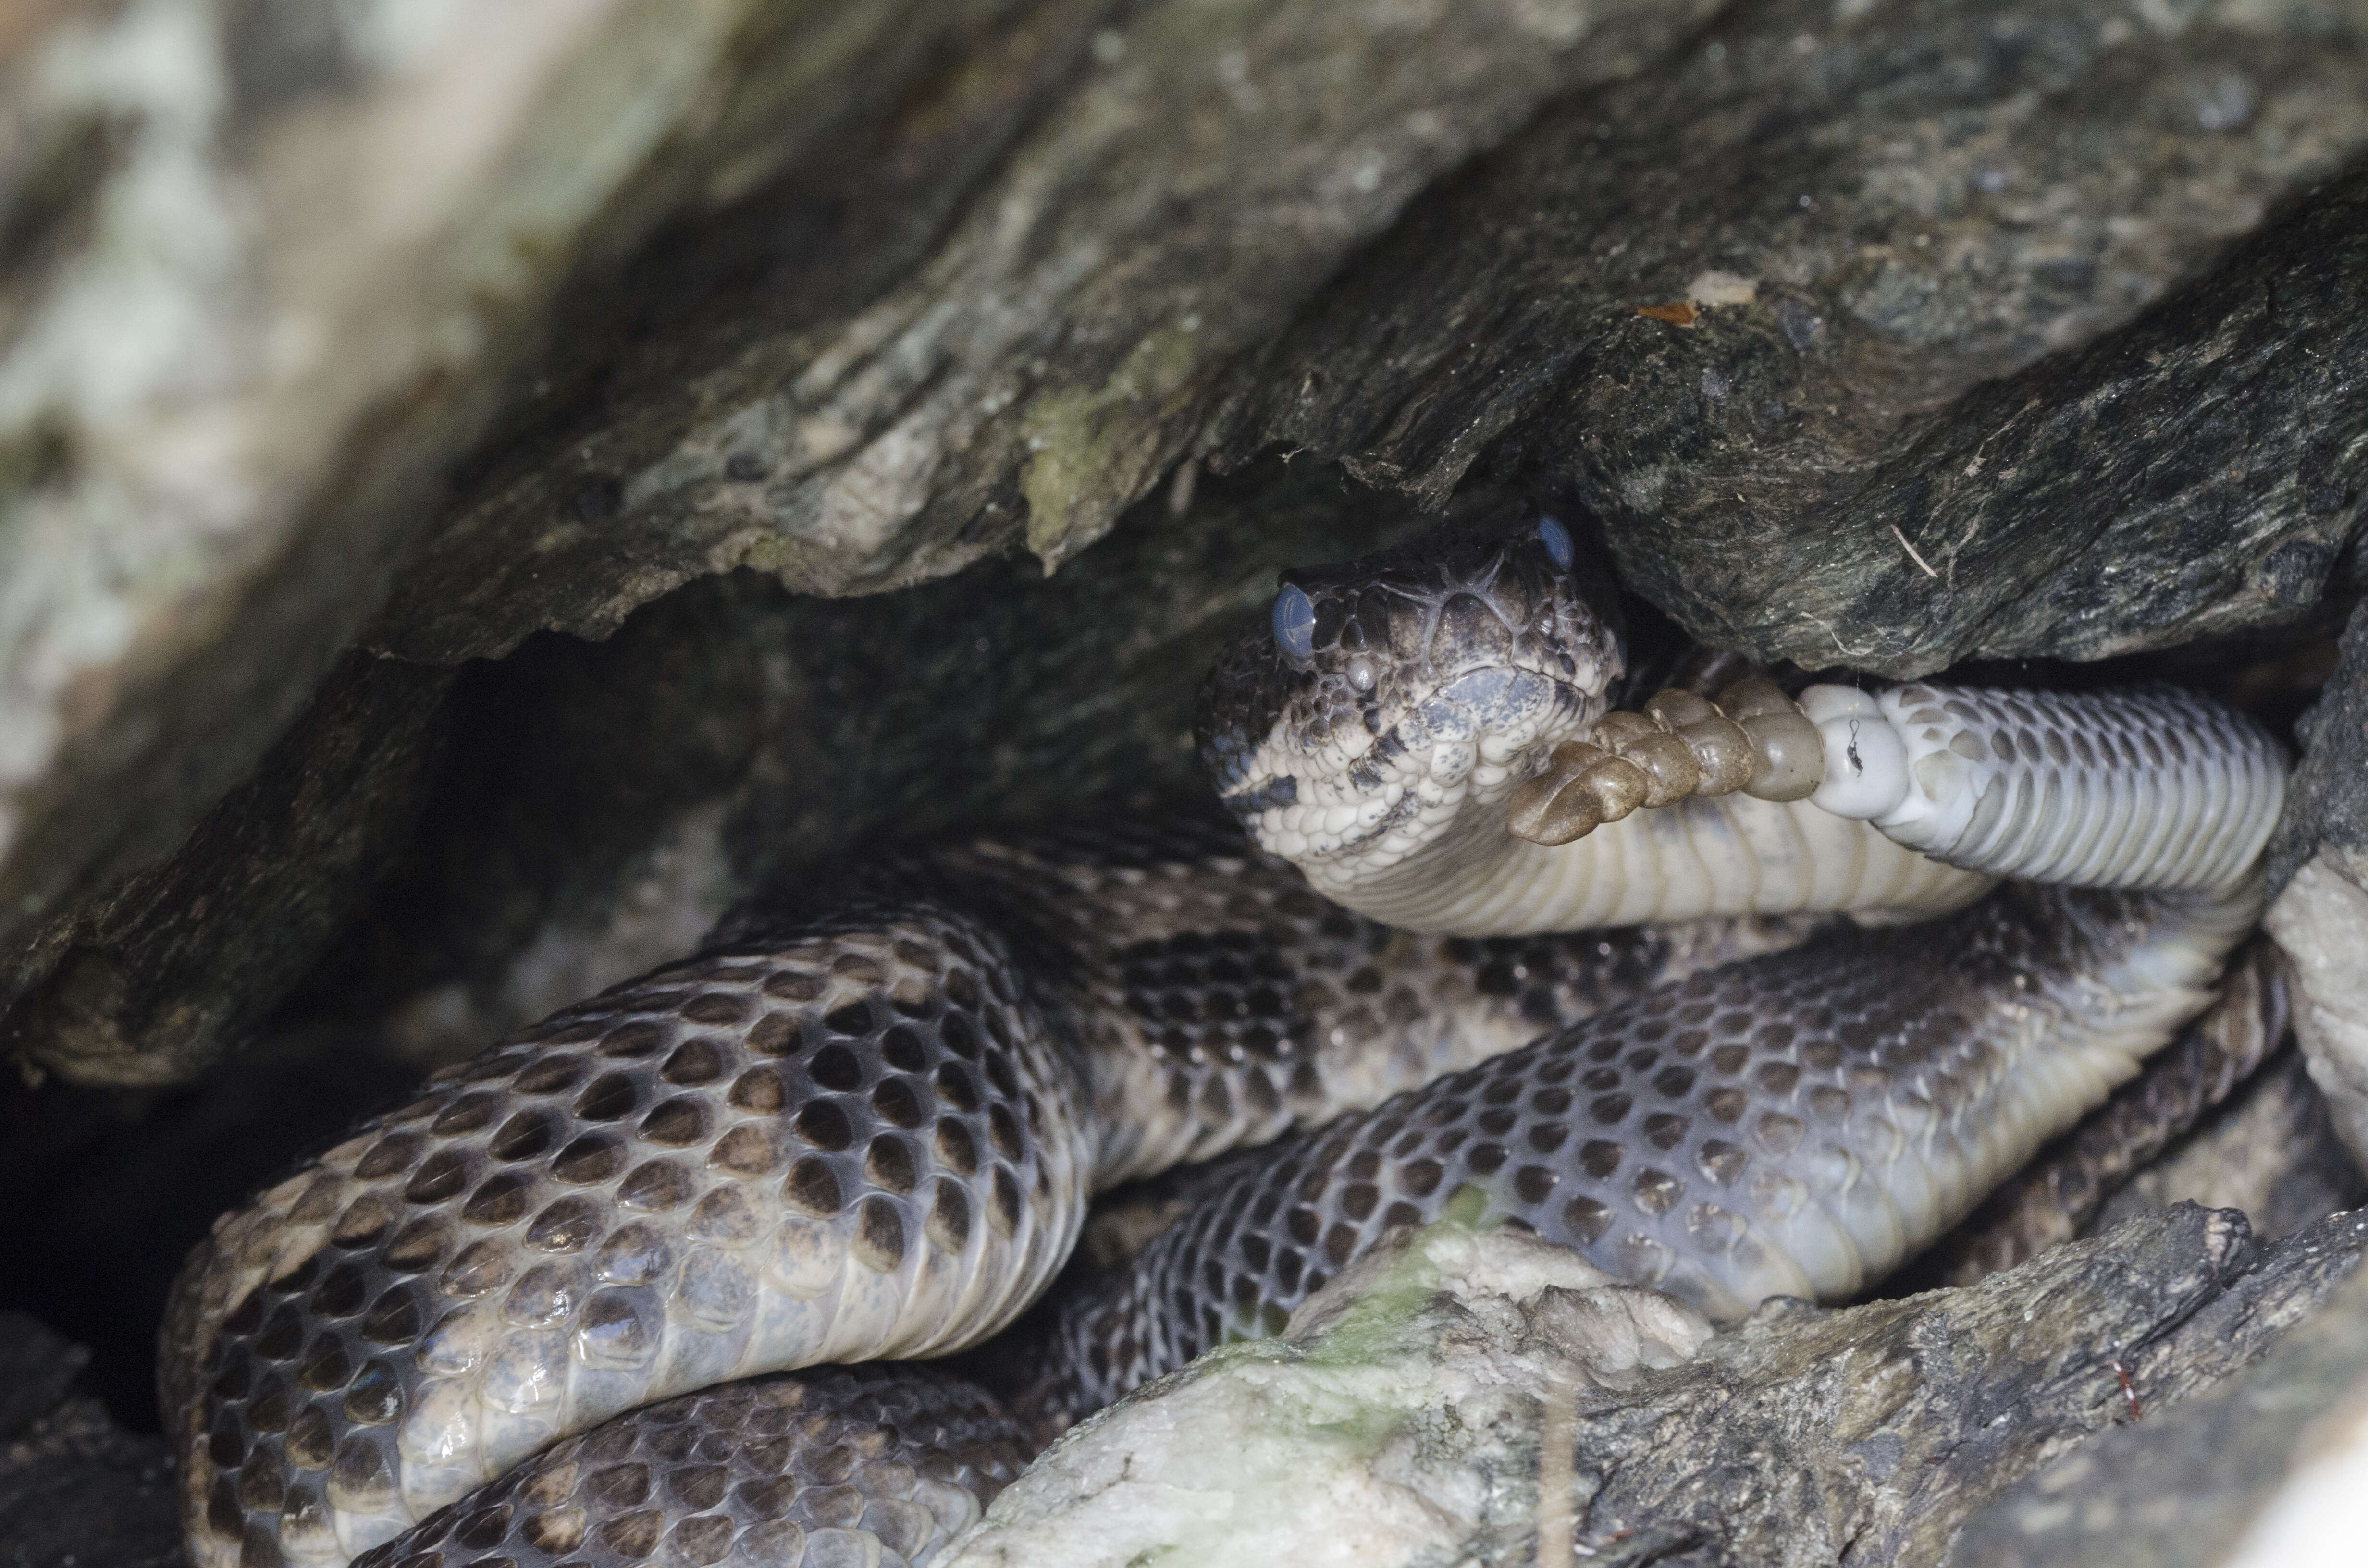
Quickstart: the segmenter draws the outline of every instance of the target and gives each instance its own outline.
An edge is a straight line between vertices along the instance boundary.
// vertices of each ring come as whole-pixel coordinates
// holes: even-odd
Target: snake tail
[[[1807,688],[1800,704],[1826,738],[1826,780],[1811,799],[1823,811],[1870,821],[1894,841],[1952,865],[1991,874],[2089,886],[2149,887],[2226,885],[2243,876],[2259,858],[2282,806],[2287,762],[2274,739],[2253,720],[2192,694],[2167,687],[2073,695],[1908,685],[1872,694],[1833,685]]]

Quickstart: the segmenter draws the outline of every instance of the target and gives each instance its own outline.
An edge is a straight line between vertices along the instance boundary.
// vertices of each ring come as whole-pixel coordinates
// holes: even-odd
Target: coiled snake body
[[[1756,780],[1790,801],[1711,793],[1727,730],[1620,728],[1604,712],[1622,656],[1609,609],[1557,526],[1529,519],[1287,580],[1272,634],[1247,640],[1212,678],[1201,718],[1204,754],[1250,836],[1179,824],[887,858],[844,898],[757,904],[727,922],[708,951],[561,1013],[454,1070],[222,1222],[182,1274],[165,1331],[163,1404],[182,1445],[189,1550],[196,1564],[495,1562],[878,1562],[931,1556],[1019,1463],[1016,1430],[965,1384],[927,1374],[794,1369],[950,1352],[994,1335],[1046,1287],[1076,1242],[1092,1189],[1231,1149],[1281,1141],[1212,1187],[1122,1278],[1064,1305],[1040,1399],[1050,1413],[1079,1415],[1230,1336],[1264,1334],[1389,1226],[1429,1221],[1460,1200],[1732,1319],[1769,1295],[1847,1296],[1930,1240],[2206,1005],[2225,957],[2259,913],[2255,861],[2283,784],[2276,746],[2248,722],[2188,697],[2023,699],[1909,687],[1874,699],[1814,688],[1760,746]],[[1633,804],[1632,756],[1652,806],[1555,849],[1509,834],[1507,809],[1584,827]],[[1843,910],[1941,918],[1886,931],[1831,927]],[[1986,890],[2036,869],[2092,885]],[[1821,783],[1801,772],[1804,734],[1830,742]]]

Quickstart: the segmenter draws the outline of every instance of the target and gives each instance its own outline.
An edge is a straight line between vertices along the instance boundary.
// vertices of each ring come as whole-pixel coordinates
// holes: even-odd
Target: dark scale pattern
[[[804,925],[761,907],[726,927],[723,947],[560,1014],[459,1069],[226,1222],[184,1281],[168,1332],[191,1363],[205,1347],[200,1389],[165,1392],[188,1425],[191,1531],[204,1562],[334,1562],[485,1480],[511,1459],[639,1403],[735,1375],[859,1357],[948,1349],[983,1338],[1049,1281],[1076,1235],[1087,1186],[1277,1136],[1466,1065],[1667,977],[1800,939],[1806,924],[1744,918],[1644,931],[1475,942],[1396,934],[1322,903],[1280,862],[1247,854],[1231,828],[1183,828],[960,849],[874,881],[911,895]]]
[[[1092,1074],[1102,1147],[1097,1186],[1135,1177],[1311,1127],[1509,1049],[1672,976],[1800,942],[1815,927],[1811,920],[1737,917],[1580,934],[1470,940],[1399,933],[1324,902],[1281,860],[1248,850],[1236,829],[1188,823],[1156,828],[1092,828],[1024,845],[976,845],[934,858],[928,875],[970,906],[996,911],[997,928],[1025,931],[1021,952],[1040,973],[1061,976]]]
[[[770,947],[718,951],[603,994],[460,1066],[220,1227],[178,1287],[167,1339],[194,1356],[211,1313],[221,1318],[185,1413],[191,1540],[201,1562],[339,1562],[561,1436],[645,1402],[752,1371],[954,1348],[986,1336],[1042,1289],[1072,1246],[1085,1204],[1087,1108],[1076,1067],[993,938],[954,915],[911,906],[858,913]]]
[[[642,1408],[556,1446],[358,1559],[356,1568],[620,1568],[729,1563],[737,1568],[923,1568],[1023,1467],[1030,1453],[1019,1426],[980,1390],[942,1373],[906,1364],[874,1364],[755,1379]]]
[[[1152,1244],[1133,1270],[1063,1311],[1058,1369],[1037,1395],[1054,1416],[1087,1412],[1225,1340],[1277,1334],[1291,1312],[1389,1228],[1435,1221],[1461,1191],[1474,1194],[1475,1210],[1577,1248],[1611,1273],[1668,1290],[1728,1322],[1770,1294],[1840,1296],[1863,1287],[1961,1216],[1986,1187],[1970,1148],[2021,1054],[2079,1049],[2077,1030],[2035,1031],[2055,1017],[2053,993],[2076,993],[2135,948],[2192,943],[2179,900],[2107,893],[2009,890],[1963,914],[1922,927],[1839,936],[1780,958],[1749,960],[1672,983],[1516,1051],[1275,1147],[1211,1190]],[[2027,1129],[2010,1164],[2085,1107],[2067,1106],[2053,1125]]]

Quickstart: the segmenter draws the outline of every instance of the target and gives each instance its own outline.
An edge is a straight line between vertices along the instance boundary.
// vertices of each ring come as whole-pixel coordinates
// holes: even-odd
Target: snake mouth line
[[[1515,743],[1507,778],[1515,782],[1532,772],[1553,741],[1582,725],[1600,700],[1575,681],[1532,666],[1509,664],[1462,670],[1442,680],[1412,706],[1407,719],[1435,716],[1444,708],[1457,715],[1475,761],[1485,738],[1515,727],[1529,727],[1533,733]],[[1417,786],[1428,774],[1424,751],[1406,743],[1404,719],[1381,733],[1345,775],[1352,790],[1366,795],[1385,791],[1395,780],[1399,791],[1377,821],[1344,835],[1332,855],[1351,856],[1370,847],[1410,824],[1431,802],[1425,800]],[[1515,688],[1543,684],[1544,696],[1522,705],[1528,723],[1505,724],[1502,714],[1489,712],[1485,700],[1491,695],[1502,702]],[[1475,681],[1490,676],[1493,690],[1485,694],[1470,690]],[[1470,778],[1468,770],[1451,786],[1460,791]],[[1414,766],[1391,767],[1409,760]]]

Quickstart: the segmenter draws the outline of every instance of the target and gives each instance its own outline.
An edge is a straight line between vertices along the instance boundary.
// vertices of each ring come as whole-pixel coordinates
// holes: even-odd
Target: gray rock
[[[2335,1125],[2356,1157],[2368,1162],[2368,610],[2355,609],[2342,636],[2339,662],[2321,699],[2297,728],[2305,745],[2268,855],[2272,898],[2263,924],[2290,960],[2294,983],[2295,1028],[2313,1077],[2330,1103]]]
[[[2361,176],[2340,181],[2219,256],[2227,244],[2368,145],[2368,17],[2353,6],[2234,4],[2133,9],[2114,0],[1952,5],[1777,0],[1725,17],[1687,52],[1633,82],[1569,99],[1464,178],[1423,199],[1268,356],[1230,425],[1228,452],[1301,447],[1434,503],[1474,474],[1561,492],[1597,516],[1627,583],[1710,643],[1762,657],[1918,676],[1971,656],[2093,658],[2298,617],[2324,596],[2358,523],[2368,448],[2356,381],[2368,321],[2368,234]]]
[[[2260,1363],[2172,1408],[2108,1432],[2019,1483],[1968,1522],[1950,1561],[1969,1568],[2252,1568],[2356,1561],[2360,1545],[2360,1488],[2368,1461],[2368,1278],[2354,1278],[2331,1295],[2322,1309],[2277,1344]],[[2295,1246],[2356,1247],[2368,1221],[2354,1218],[2319,1231]]]
[[[2071,1243],[1975,1286],[1836,1311],[1774,1302],[1737,1330],[1704,1339],[1699,1319],[1636,1287],[1592,1285],[1524,1238],[1432,1229],[1372,1256],[1309,1302],[1281,1339],[1225,1346],[1082,1424],[1053,1447],[956,1546],[952,1564],[1103,1564],[1149,1560],[1527,1564],[1566,1544],[1588,1563],[1926,1566],[1943,1562],[1961,1527],[2031,1473],[2135,1412],[2151,1420],[2260,1358],[2357,1268],[2368,1223],[2340,1216],[2266,1250],[2252,1243],[2242,1215],[2183,1206],[2141,1216],[2100,1239]]]
[[[1258,349],[1356,247],[1383,231],[1422,186],[1515,129],[1553,94],[1634,74],[1716,8],[1716,0],[1465,0],[1453,6],[1384,0],[1154,0],[1108,15],[1082,68],[1052,77],[1024,108],[1031,118],[905,276],[881,293],[841,272],[779,280],[755,317],[659,340],[646,352],[666,373],[639,377],[511,472],[480,485],[412,571],[370,645],[435,662],[503,653],[539,627],[604,635],[639,605],[696,576],[745,564],[806,593],[865,592],[928,580],[1020,541],[1050,566],[1092,541],[1186,457],[1236,359]],[[905,159],[963,162],[985,137],[974,129],[958,142],[885,146],[849,182],[894,178]],[[1019,43],[1016,63],[982,56],[963,92],[988,96],[1037,63]]]
[[[1302,1306],[1282,1336],[1223,1347],[1078,1426],[1032,1465],[939,1560],[940,1568],[1011,1568],[1019,1564],[1126,1564],[1148,1560],[1378,1565],[1440,1561],[1486,1542],[1509,1546],[1535,1533],[1538,1407],[1634,1385],[1642,1370],[1680,1364],[1711,1335],[1708,1321],[1668,1296],[1617,1281],[1570,1252],[1512,1232],[1477,1233],[1452,1222],[1388,1237]]]
[[[179,1006],[145,963],[67,959],[96,926],[107,949],[176,941],[137,926],[142,891],[125,885],[187,837],[307,706],[349,699],[322,684],[389,590],[394,561],[438,514],[450,469],[472,441],[508,437],[538,419],[547,333],[581,351],[552,301],[613,300],[637,287],[627,262],[655,230],[698,219],[905,99],[971,46],[1056,20],[1051,0],[706,0],[528,4],[489,25],[471,7],[374,0],[330,7],[278,0],[19,7],[0,36],[0,996],[12,1002],[71,961],[51,1001],[97,1040],[95,1075],[153,1076],[142,1019]],[[234,809],[200,831],[254,833],[286,792],[263,782],[258,812]]]
[[[331,937],[354,918],[416,824],[438,757],[438,720],[452,672],[381,661],[344,661],[252,774],[216,802],[167,858],[102,891],[0,961],[16,998],[0,1015],[0,1046],[29,1067],[87,1084],[152,1085],[185,1080],[216,1059],[310,971]]]

